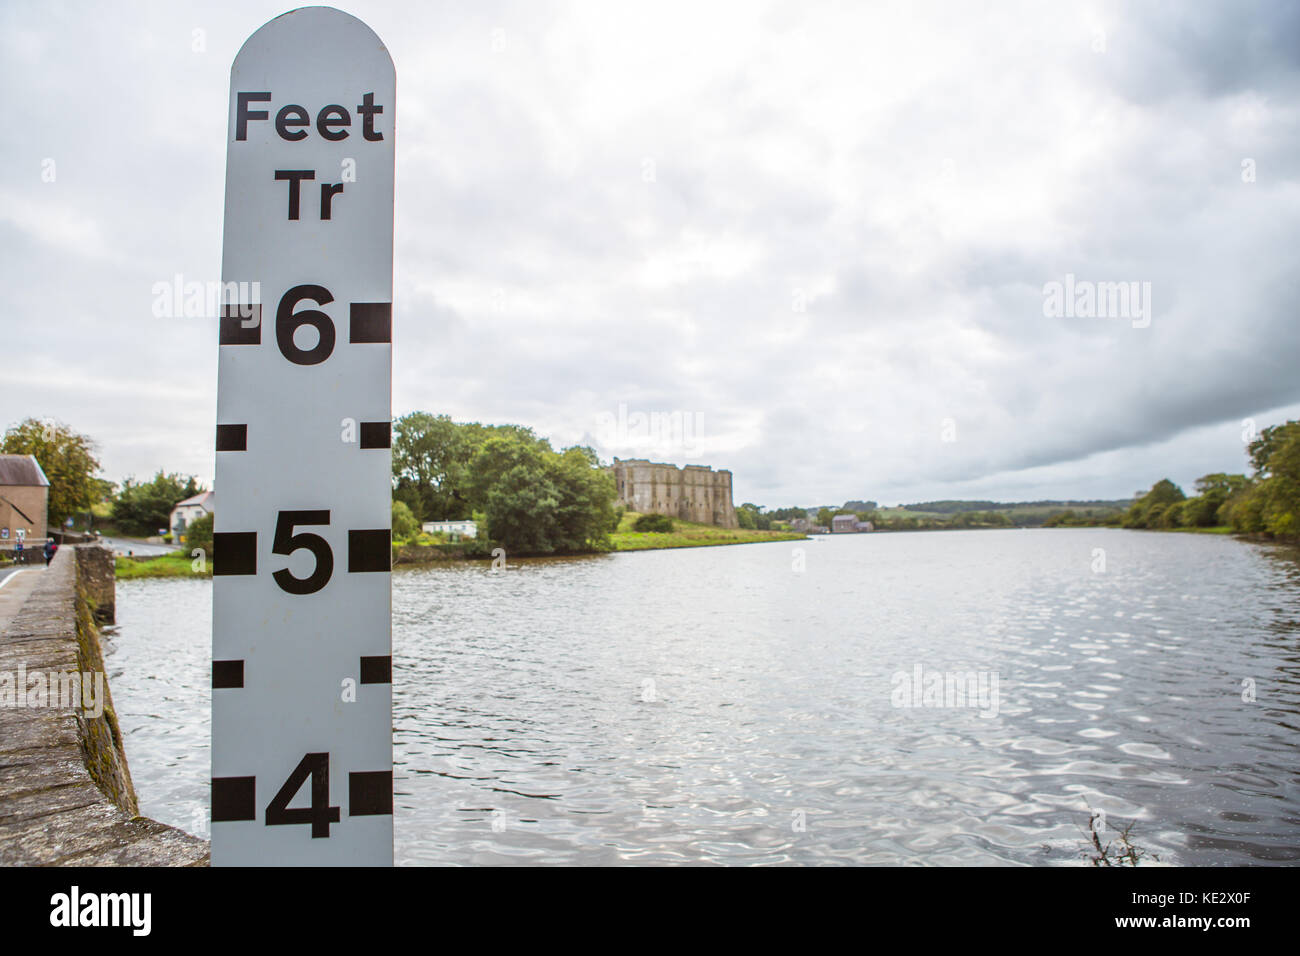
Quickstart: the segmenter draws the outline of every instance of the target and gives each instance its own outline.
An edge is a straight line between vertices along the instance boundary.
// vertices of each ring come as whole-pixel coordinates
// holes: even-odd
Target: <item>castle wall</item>
[[[732,496],[732,476],[729,470],[714,471],[710,466],[689,465],[680,469],[670,464],[654,463],[644,460],[621,460],[616,458],[612,467],[618,494],[617,504],[635,512],[663,514],[686,521],[732,528],[738,527]]]

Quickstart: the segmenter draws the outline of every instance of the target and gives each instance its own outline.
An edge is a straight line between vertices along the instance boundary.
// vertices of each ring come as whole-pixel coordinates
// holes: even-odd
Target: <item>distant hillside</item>
[[[874,502],[858,500],[847,502],[841,507],[831,505],[811,508],[793,507],[769,512],[772,519],[783,520],[805,515],[812,520],[817,520],[820,512],[853,512],[873,519],[880,530],[926,529],[993,526],[1012,527],[1039,527],[1052,516],[1070,510],[1079,519],[1101,519],[1126,511],[1134,499],[1095,500],[1044,500],[1024,502],[999,502],[987,500],[945,500],[914,503],[895,507],[881,507]]]
[[[888,509],[889,515],[913,514],[919,517],[944,519],[973,513],[996,514],[1005,516],[1013,526],[1034,527],[1043,525],[1051,515],[1070,509],[1080,516],[1100,518],[1126,511],[1133,499],[1097,500],[1043,500],[1027,502],[997,502],[982,500],[950,500],[923,502],[905,505],[897,509]]]
[[[983,500],[948,500],[924,502],[902,505],[903,510],[943,514],[951,514],[969,511],[996,511],[1039,510],[1043,509],[1060,510],[1065,508],[1080,509],[1087,508],[1121,510],[1127,508],[1132,502],[1132,498],[1116,500],[1044,500],[1029,502],[998,502]]]

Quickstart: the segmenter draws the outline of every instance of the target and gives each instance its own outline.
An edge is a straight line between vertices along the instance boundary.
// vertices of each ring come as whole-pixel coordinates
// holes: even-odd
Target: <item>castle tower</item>
[[[727,470],[714,471],[711,466],[689,465],[680,469],[671,464],[653,463],[643,459],[622,460],[615,458],[611,469],[617,487],[617,504],[633,512],[662,514],[681,520],[727,528],[738,528],[732,495],[732,473]]]

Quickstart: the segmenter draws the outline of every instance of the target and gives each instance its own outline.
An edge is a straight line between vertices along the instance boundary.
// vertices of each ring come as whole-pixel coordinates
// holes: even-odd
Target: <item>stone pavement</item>
[[[0,587],[0,701],[0,865],[207,865],[207,842],[139,815],[107,681],[103,714],[96,715],[91,707],[39,700],[40,706],[15,706],[21,674],[25,705],[34,703],[28,689],[52,673],[104,672],[102,652],[88,602],[78,595],[78,557],[71,548],[61,548],[49,568],[22,573]]]
[[[22,569],[11,572],[0,581],[0,634],[2,634],[17,614],[36,585],[44,568],[43,564],[40,568]]]

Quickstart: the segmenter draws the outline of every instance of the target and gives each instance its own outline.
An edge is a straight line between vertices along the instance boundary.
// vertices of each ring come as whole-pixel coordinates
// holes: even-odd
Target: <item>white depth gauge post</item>
[[[391,350],[395,71],[385,46],[363,22],[331,7],[307,7],[282,15],[254,32],[237,55],[231,73],[222,276],[226,289],[257,288],[253,301],[226,300],[219,323],[213,602],[211,844],[212,865],[392,865],[391,536]]]

